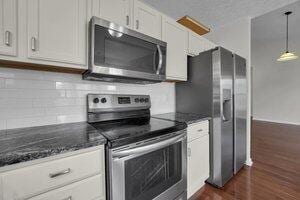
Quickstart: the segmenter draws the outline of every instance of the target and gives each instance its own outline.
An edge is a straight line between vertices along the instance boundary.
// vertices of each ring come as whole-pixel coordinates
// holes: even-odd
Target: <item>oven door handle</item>
[[[148,153],[154,151],[171,145],[184,140],[185,138],[186,140],[186,134],[180,134],[180,135],[173,137],[169,139],[165,140],[155,143],[139,147],[133,147],[129,149],[124,150],[115,152],[112,152],[112,157],[114,158],[118,158],[133,155]]]

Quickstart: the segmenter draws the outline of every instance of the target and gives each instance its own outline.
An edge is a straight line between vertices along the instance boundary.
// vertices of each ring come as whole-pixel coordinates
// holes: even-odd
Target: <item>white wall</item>
[[[251,51],[251,19],[247,17],[248,18],[243,18],[230,23],[223,26],[217,29],[212,30],[211,33],[207,34],[205,37],[216,44],[225,48],[247,59],[247,78],[248,96],[247,101],[248,99],[247,106],[248,104],[247,113],[248,118],[247,123],[247,157],[246,164],[251,166],[252,162],[250,153],[251,151],[251,111],[251,72],[250,68],[251,64],[250,65]]]
[[[284,50],[285,46],[285,38],[286,18],[282,15],[285,11],[290,10],[295,12],[289,17],[290,32],[289,35],[289,46],[290,50],[300,56],[300,42],[299,38],[300,34],[300,1],[295,3],[253,19],[252,22],[252,51],[253,81],[253,115],[254,119],[267,121],[300,125],[300,58],[296,60],[285,62],[279,62],[276,60]]]
[[[173,83],[162,83],[146,85],[142,85],[124,84],[86,81],[82,80],[81,75],[47,72],[4,68],[0,68],[0,130],[6,129],[35,126],[63,123],[86,121],[86,95],[89,93],[106,93],[129,94],[150,94],[152,103],[151,114],[157,114],[175,111],[175,92]]]
[[[300,59],[284,63],[276,61],[283,47],[281,41],[276,39],[271,41],[269,40],[253,42],[253,62],[253,115],[254,119],[267,121],[300,125],[300,63]],[[300,52],[300,41],[294,41],[293,44],[299,48],[295,48],[296,52]]]

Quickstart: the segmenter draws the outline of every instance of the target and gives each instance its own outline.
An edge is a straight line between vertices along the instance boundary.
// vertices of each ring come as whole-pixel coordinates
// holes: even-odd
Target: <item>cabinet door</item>
[[[17,4],[16,0],[0,0],[0,54],[5,55],[17,56],[16,55],[17,39]]]
[[[103,198],[105,197],[104,190],[101,179],[102,179],[102,175],[97,175],[90,178],[85,179],[83,180],[66,186],[34,197],[29,199],[30,200],[77,200],[75,199],[82,200],[93,200]]]
[[[188,143],[188,152],[187,173],[187,179],[188,193],[188,197],[192,196],[192,195],[204,185],[204,181],[209,177],[209,136],[208,134],[200,138],[194,140]]]
[[[162,22],[163,23],[162,30],[162,39],[167,42],[167,52],[166,71],[167,79],[174,80],[180,80],[184,81],[187,80],[187,53],[188,31],[174,20],[168,17],[164,16]]]
[[[86,0],[28,0],[27,10],[28,14],[28,57],[32,59],[44,60],[83,65],[86,63],[86,41],[87,22],[86,18],[87,14],[86,7]]]
[[[145,34],[158,39],[161,39],[161,14],[156,10],[137,0],[135,0],[134,3],[134,30]]]
[[[132,2],[129,0],[100,0],[100,4],[99,6],[100,8],[99,17],[115,23],[122,26],[130,27],[132,23],[131,22],[130,2]]]

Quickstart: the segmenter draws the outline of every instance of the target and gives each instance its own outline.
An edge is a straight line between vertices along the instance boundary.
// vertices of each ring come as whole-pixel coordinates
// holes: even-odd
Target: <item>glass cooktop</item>
[[[99,131],[103,136],[107,138],[110,146],[119,146],[136,142],[165,134],[182,130],[186,128],[186,124],[184,123],[154,118],[136,118],[132,119],[120,120],[112,121],[91,123],[91,125]]]

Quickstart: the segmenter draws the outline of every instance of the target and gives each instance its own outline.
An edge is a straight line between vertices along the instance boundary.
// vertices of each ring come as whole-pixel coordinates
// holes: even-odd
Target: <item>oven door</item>
[[[89,69],[93,74],[106,75],[110,77],[114,76],[157,81],[161,81],[165,80],[166,69],[166,43],[156,39],[137,32],[118,25],[114,23],[95,17],[93,17],[90,26],[90,60]]]
[[[135,144],[114,150],[110,150],[110,200],[167,200],[174,200],[180,196],[182,200],[186,200],[186,195],[184,195],[187,187],[186,174],[186,148],[187,143],[186,138],[186,132],[182,133],[163,140],[158,141],[152,140],[143,144]]]

